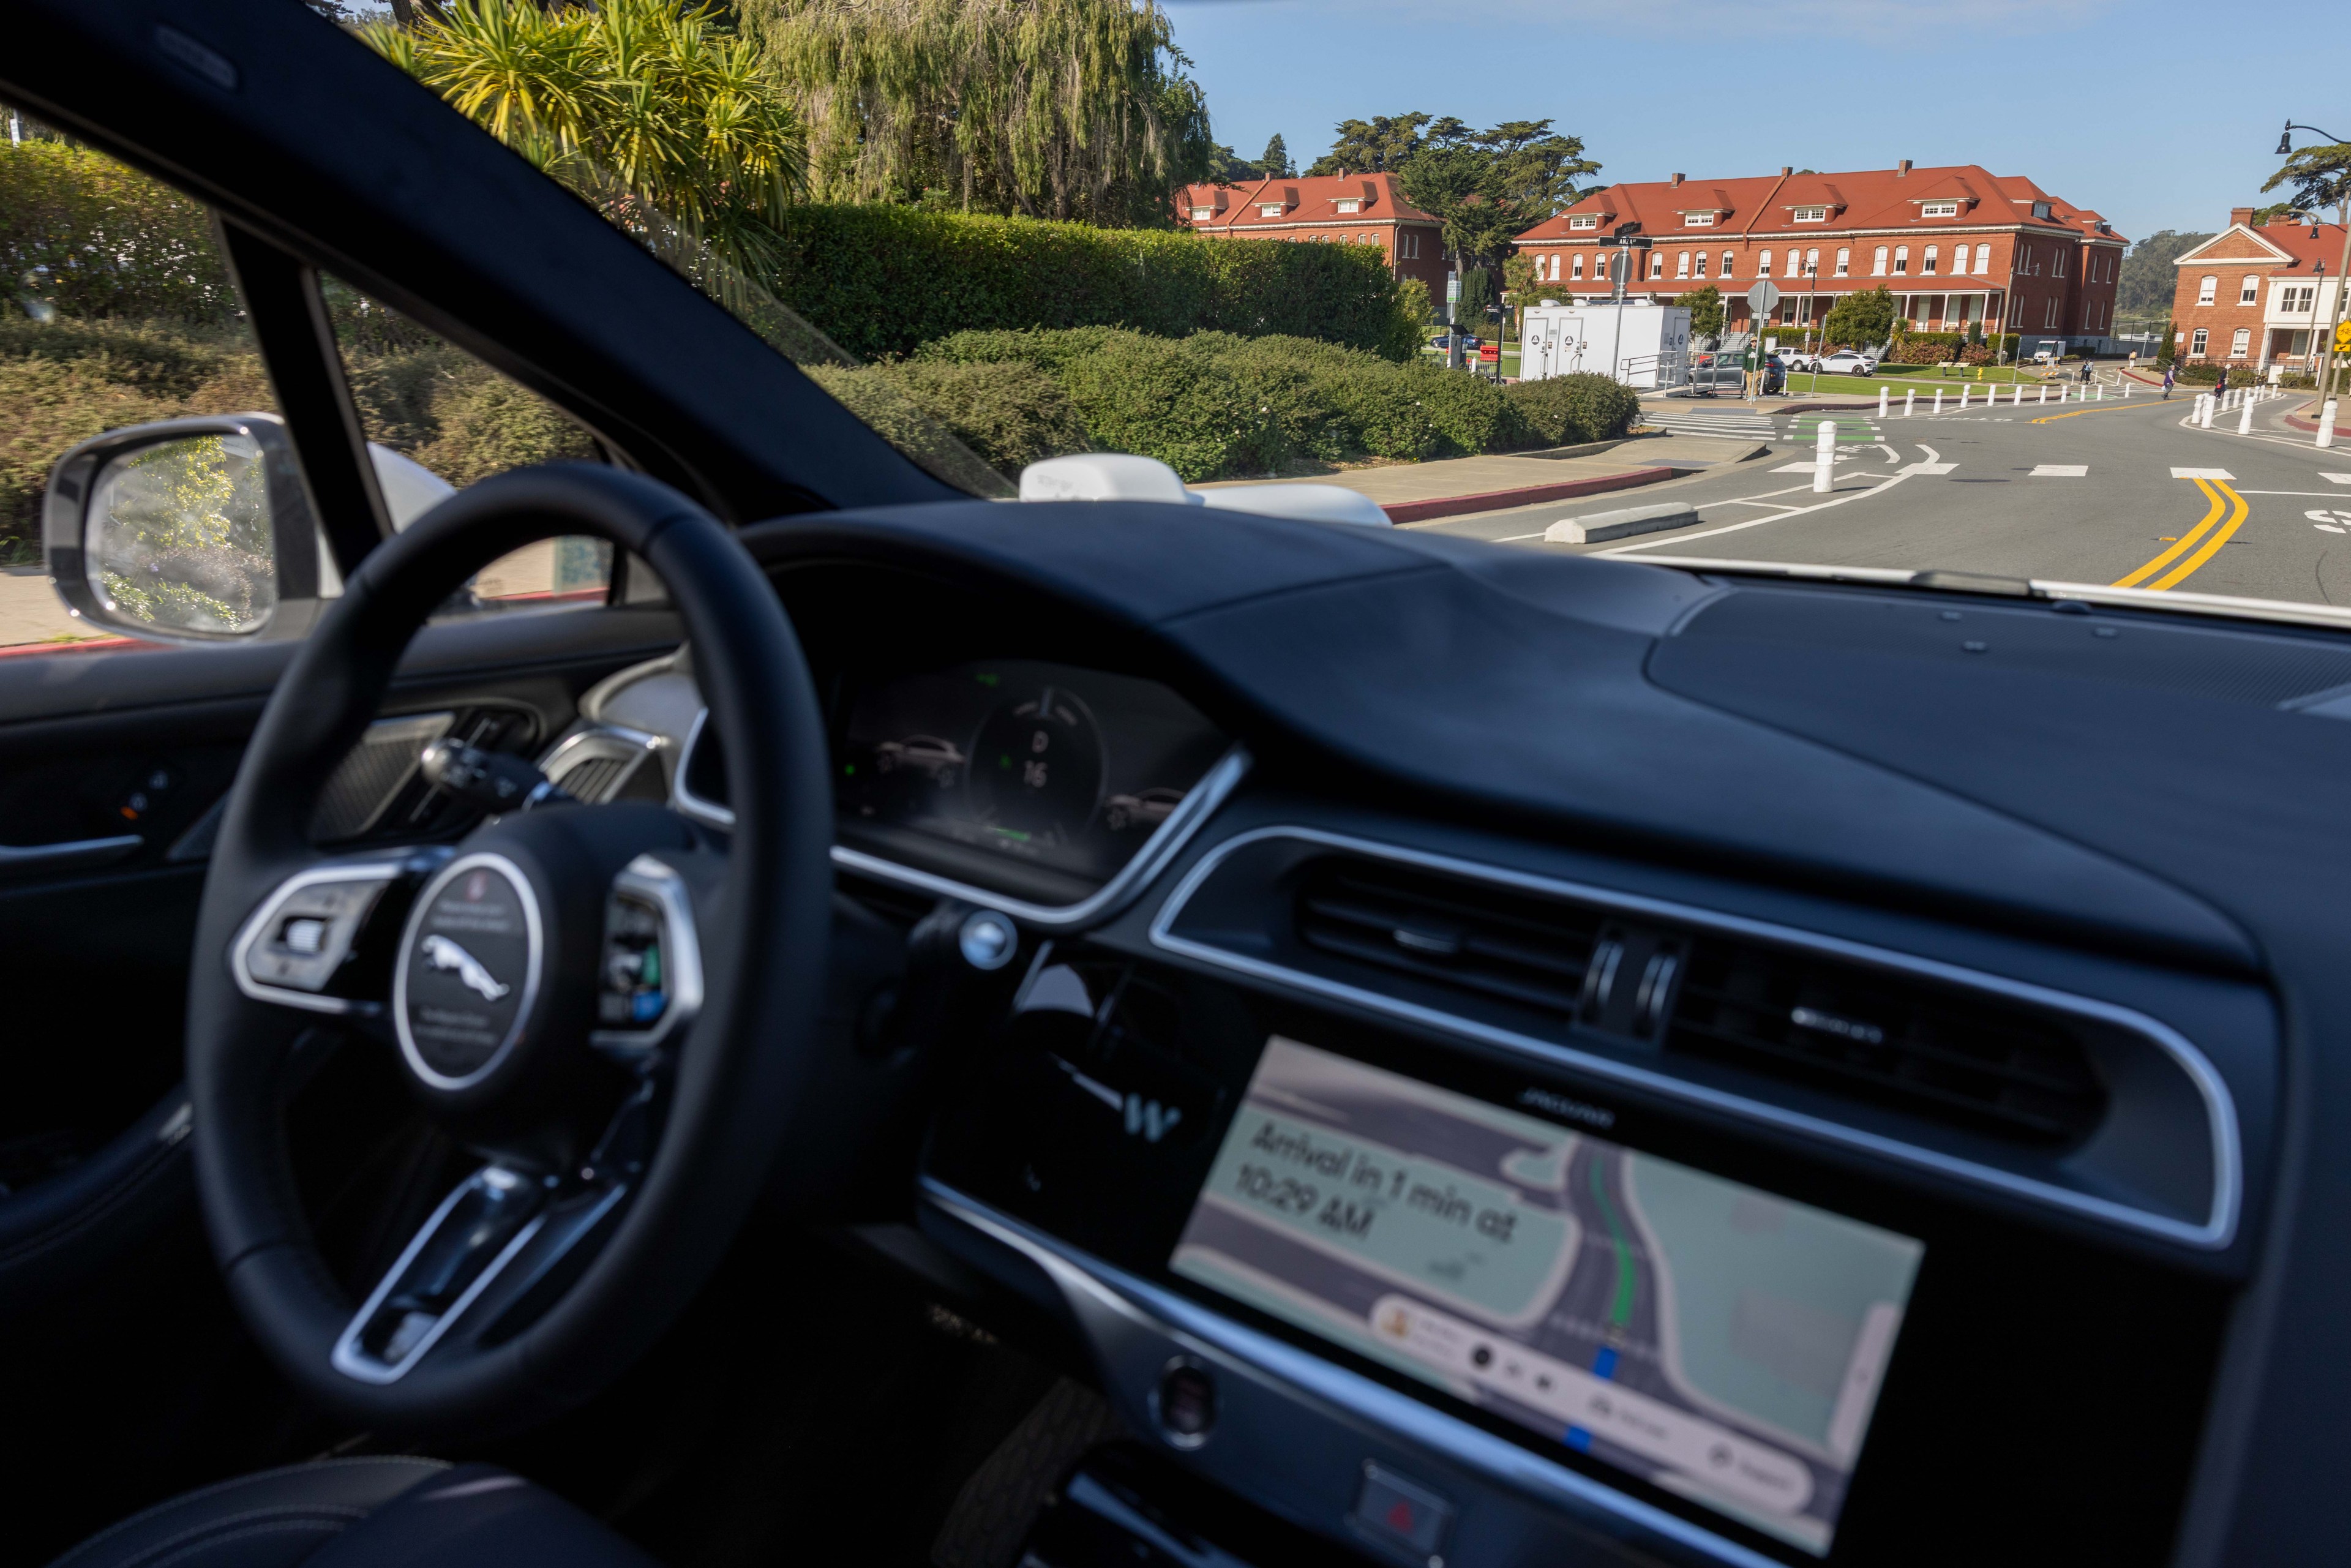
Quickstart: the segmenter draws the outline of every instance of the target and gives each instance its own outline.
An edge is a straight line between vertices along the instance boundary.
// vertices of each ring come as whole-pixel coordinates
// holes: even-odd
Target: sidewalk
[[[2314,398],[2299,409],[2283,414],[2284,423],[2292,428],[2315,434],[2319,428],[2318,416],[2323,402]],[[2335,423],[2334,429],[2335,439],[2339,442],[2351,437],[2351,425],[2344,423],[2346,413],[2351,413],[2351,399],[2338,401]]]
[[[1460,458],[1360,469],[1313,478],[1216,482],[1196,487],[1205,489],[1307,483],[1334,485],[1363,494],[1382,507],[1393,523],[1407,523],[1637,487],[1720,464],[1741,461],[1766,450],[1761,441],[1656,434],[1559,448],[1545,452]]]

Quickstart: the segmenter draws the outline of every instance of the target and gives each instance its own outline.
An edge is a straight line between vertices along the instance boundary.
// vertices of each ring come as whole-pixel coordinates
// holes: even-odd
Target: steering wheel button
[[[325,945],[329,930],[328,922],[316,917],[298,917],[287,922],[281,938],[285,946],[294,953],[314,956],[321,952]]]

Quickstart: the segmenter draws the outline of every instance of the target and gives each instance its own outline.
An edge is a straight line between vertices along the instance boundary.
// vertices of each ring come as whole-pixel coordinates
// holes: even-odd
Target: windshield
[[[1772,128],[1785,153],[1745,152],[1714,123],[1641,113],[1633,72],[1479,72],[1432,82],[1404,17],[1146,0],[617,0],[591,8],[502,0],[308,0],[573,190],[729,309],[926,470],[969,494],[1011,497],[1036,464],[1088,452],[1142,455],[1221,504],[1635,561],[1948,587],[2326,622],[2351,599],[2351,458],[2335,455],[2351,249],[2351,145],[2317,128],[2117,123],[2051,139],[2032,81],[2003,82],[1933,160],[1890,157],[1844,112]],[[1630,61],[1659,46],[1638,21],[1589,38],[1566,20],[1513,19],[1515,56]],[[1864,80],[1925,70],[1910,39],[1863,30],[1837,44]],[[34,319],[66,308],[50,273],[22,267],[16,305]],[[1779,54],[1813,69],[1807,44],[1757,39],[1766,77]],[[16,235],[11,259],[40,261],[38,236]]]

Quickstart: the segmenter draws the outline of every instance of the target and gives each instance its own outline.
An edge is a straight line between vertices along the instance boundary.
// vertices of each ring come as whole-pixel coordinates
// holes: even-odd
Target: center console
[[[1124,1414],[1193,1472],[1359,1552],[1418,1568],[1447,1563],[2161,1561],[2212,1374],[2223,1295],[2212,1281],[1908,1184],[1872,1179],[1536,1059],[1081,941],[1039,950],[997,1040],[932,1132],[924,1222],[935,1240],[1066,1321],[1088,1340]]]

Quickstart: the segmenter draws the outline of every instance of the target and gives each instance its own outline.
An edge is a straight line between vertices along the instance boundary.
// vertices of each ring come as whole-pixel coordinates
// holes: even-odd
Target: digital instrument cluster
[[[1179,695],[1155,682],[1038,661],[976,661],[876,683],[852,694],[836,760],[836,795],[843,831],[906,848],[908,836],[1029,866],[1093,887],[1110,880],[1169,817],[1228,747],[1228,739]]]

